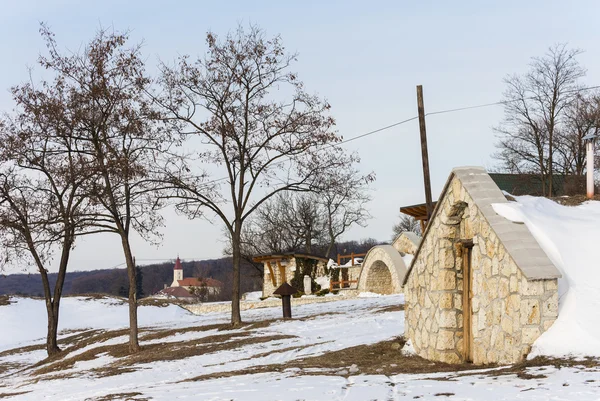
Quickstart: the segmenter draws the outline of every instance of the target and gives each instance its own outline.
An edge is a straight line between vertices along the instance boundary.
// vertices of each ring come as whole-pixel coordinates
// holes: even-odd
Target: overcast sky
[[[12,106],[7,88],[28,78],[28,67],[34,67],[38,55],[44,49],[38,30],[40,21],[48,22],[60,46],[75,50],[91,38],[99,26],[131,31],[132,42],[144,41],[144,53],[151,71],[160,59],[170,61],[180,54],[198,55],[205,51],[205,33],[209,30],[222,35],[235,28],[238,23],[259,25],[270,35],[280,34],[287,49],[299,53],[299,60],[293,67],[308,90],[329,99],[340,135],[349,138],[415,116],[417,112],[415,86],[423,84],[426,112],[483,104],[500,100],[503,89],[502,78],[508,74],[526,72],[530,57],[541,55],[553,44],[560,42],[585,50],[579,61],[589,71],[584,83],[600,86],[600,38],[597,19],[600,9],[599,1],[506,1],[497,2],[469,1],[456,2],[436,1],[239,1],[138,1],[0,0],[0,110],[9,110]],[[361,170],[377,174],[370,210],[373,217],[368,227],[352,229],[343,239],[375,238],[382,240],[390,238],[392,225],[398,220],[399,206],[424,202],[418,124],[414,121],[347,144],[348,151],[359,151],[361,158]],[[433,195],[437,197],[451,169],[456,166],[473,165],[493,167],[494,135],[492,128],[502,119],[502,107],[495,106],[427,117],[427,128]],[[141,263],[151,263],[150,259],[170,259],[179,255],[184,259],[218,258],[222,255],[222,228],[219,222],[191,221],[167,211],[163,244],[157,248],[134,239],[134,252]],[[115,267],[124,261],[117,236],[105,235],[79,240],[72,256],[70,270],[82,270]]]

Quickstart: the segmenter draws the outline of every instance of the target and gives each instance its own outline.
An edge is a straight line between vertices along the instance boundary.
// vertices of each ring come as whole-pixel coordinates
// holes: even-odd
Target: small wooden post
[[[354,266],[354,254],[352,251],[351,256],[351,265]]]
[[[281,286],[274,291],[274,294],[280,295],[282,300],[282,304],[283,318],[292,318],[291,307],[291,295],[295,294],[297,291],[295,288],[285,282]]]
[[[591,200],[594,196],[594,145],[593,140],[588,140],[586,145],[587,157],[587,186],[586,184],[587,190],[587,198]]]
[[[423,90],[422,85],[417,85],[417,98],[419,122],[421,143],[422,160],[425,191],[427,210],[427,220],[428,222],[433,212],[430,178],[426,132],[425,114],[424,109]]]

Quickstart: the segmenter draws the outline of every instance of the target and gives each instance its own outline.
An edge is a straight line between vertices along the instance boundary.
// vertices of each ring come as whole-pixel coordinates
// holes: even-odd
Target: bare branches
[[[560,146],[568,108],[572,107],[576,97],[577,82],[585,75],[585,70],[579,65],[576,58],[582,51],[575,49],[568,49],[565,44],[558,44],[548,49],[544,56],[532,59],[529,72],[522,76],[515,75],[505,78],[506,89],[503,96],[506,100],[504,122],[496,129],[499,139],[497,146],[500,150],[495,156],[503,162],[505,170],[516,172],[527,172],[540,174],[543,191],[551,196],[553,192],[552,178],[556,163],[555,154]]]
[[[174,66],[163,65],[161,79],[162,93],[154,98],[166,113],[165,120],[173,130],[183,136],[197,138],[205,147],[195,158],[200,162],[200,174],[189,166],[171,173],[172,192],[167,196],[180,198],[177,209],[191,217],[197,217],[207,210],[222,220],[232,240],[234,276],[232,323],[239,324],[239,269],[241,236],[244,221],[271,199],[286,191],[313,191],[324,186],[324,177],[334,175],[337,170],[349,167],[358,160],[333,146],[342,140],[333,130],[334,120],[329,114],[330,105],[315,95],[308,94],[295,73],[288,71],[296,55],[286,53],[279,37],[267,38],[259,28],[253,26],[246,30],[242,26],[222,39],[211,33],[207,34],[208,54],[203,58],[193,60],[187,56],[181,57]],[[218,166],[221,170],[227,181],[207,183],[205,171],[216,171]]]

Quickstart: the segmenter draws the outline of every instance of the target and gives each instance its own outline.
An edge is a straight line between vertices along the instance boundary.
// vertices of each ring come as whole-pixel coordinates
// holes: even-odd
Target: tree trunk
[[[58,346],[57,339],[58,315],[54,313],[54,306],[52,301],[46,298],[46,305],[48,321],[47,335],[47,339],[46,346],[48,356],[53,356],[61,351]]]
[[[129,285],[129,323],[130,327],[129,350],[132,353],[137,353],[140,349],[138,338],[137,300],[136,295],[137,286],[136,269],[128,238],[126,234],[122,234],[122,244],[127,266]]]
[[[240,273],[241,251],[240,242],[241,234],[241,224],[236,223],[232,237],[232,248],[233,268],[232,303],[232,307],[231,322],[233,326],[239,326],[242,322],[240,310]]]
[[[55,284],[53,300],[46,300],[48,319],[47,346],[48,355],[51,356],[61,351],[58,346],[57,339],[60,305],[68,263],[73,242],[73,234],[68,232],[65,236],[58,272],[57,279]]]

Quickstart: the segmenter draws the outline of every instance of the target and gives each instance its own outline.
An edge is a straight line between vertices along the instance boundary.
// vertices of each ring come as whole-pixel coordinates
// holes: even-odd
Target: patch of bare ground
[[[340,315],[345,314],[345,312],[326,312],[321,314],[306,316],[306,317],[294,319],[295,320],[305,321],[314,320],[323,316],[327,316]]]
[[[536,358],[509,366],[484,373],[489,376],[496,376],[511,375],[513,374],[522,379],[540,379],[548,377],[541,371],[534,373],[528,370],[531,368],[539,368],[551,366],[558,369],[566,367],[593,368],[600,368],[600,359],[590,357],[581,359],[567,358],[534,357]]]
[[[5,398],[15,397],[16,396],[26,394],[32,391],[23,391],[25,392],[20,392],[4,393],[0,393],[0,399]]]
[[[146,334],[140,337],[140,341],[148,341],[160,339],[180,334],[192,332],[197,332],[215,330],[219,331],[230,330],[234,329],[231,324],[228,323],[224,324],[216,324],[200,326],[196,326],[181,328],[162,330],[153,330]]]
[[[11,303],[10,298],[8,295],[0,295],[0,306],[5,306],[10,304]]]
[[[394,312],[400,311],[404,311],[405,307],[405,305],[403,304],[399,304],[397,305],[393,305],[378,309],[373,312],[377,313]]]
[[[575,195],[571,196],[567,196],[555,197],[549,198],[552,200],[562,205],[569,206],[577,206],[589,200],[585,195]],[[600,201],[600,194],[596,194],[591,200]]]
[[[52,358],[48,358],[35,366],[40,368],[32,373],[38,376],[53,373],[49,378],[56,379],[56,373],[70,369],[78,362],[92,360],[103,354],[118,358],[115,362],[100,368],[92,369],[90,373],[99,377],[112,376],[134,370],[133,365],[150,363],[158,361],[167,361],[183,359],[193,356],[237,348],[245,345],[254,344],[289,338],[293,336],[277,335],[258,337],[253,337],[250,331],[234,331],[224,334],[219,334],[182,342],[165,342],[148,345],[143,345],[138,353],[130,354],[126,343],[122,344],[99,346],[72,357],[61,358],[62,353]],[[151,333],[143,337],[143,340],[158,339],[170,336],[182,331],[205,330],[215,329],[226,330],[232,325],[211,325],[191,328]],[[112,337],[124,334],[119,332],[114,332]],[[71,373],[65,373],[63,377],[69,377]],[[105,341],[106,339],[97,342]]]
[[[148,401],[151,399],[144,397],[140,397],[144,394],[137,392],[130,392],[128,393],[118,393],[110,394],[100,397],[92,398],[88,398],[84,401]]]
[[[96,330],[88,329],[84,331],[78,330],[73,332],[78,333],[58,340],[59,347],[68,347],[69,352],[87,345],[102,336],[105,331],[101,330]],[[0,352],[0,358],[8,356],[26,353],[46,349],[46,343],[42,343],[40,344],[30,345],[7,350]],[[85,339],[93,339],[84,342],[82,346],[78,348],[78,344]]]
[[[20,363],[10,362],[2,362],[0,365],[0,377],[1,377],[11,372],[19,371],[20,370],[26,367],[26,365]]]
[[[167,307],[170,305],[174,305],[179,306],[183,305],[181,301],[167,299],[147,298],[143,298],[138,301],[138,305],[141,306],[150,306],[163,307]]]
[[[289,361],[284,364],[274,364],[254,367],[249,369],[198,376],[187,381],[198,381],[232,376],[270,372],[282,372],[288,369],[298,369],[298,374],[307,375],[316,374],[321,375],[325,372],[347,377],[351,374],[370,374],[393,375],[404,373],[425,373],[454,372],[462,370],[472,370],[477,368],[470,364],[448,364],[426,360],[417,356],[402,354],[401,349],[405,342],[404,338],[398,338],[393,340],[385,341],[370,345],[362,345],[326,353],[322,355]],[[359,370],[351,373],[347,368],[353,365]]]

